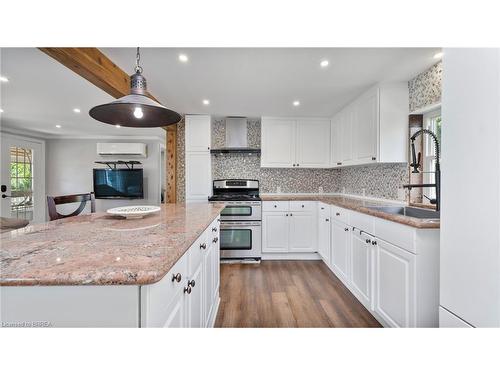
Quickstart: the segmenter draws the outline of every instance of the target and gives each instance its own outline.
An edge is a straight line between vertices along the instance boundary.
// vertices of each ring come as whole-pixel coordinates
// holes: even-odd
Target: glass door
[[[45,222],[45,183],[44,166],[45,162],[44,147],[43,141],[36,141],[9,135],[2,134],[1,145],[0,177],[1,193],[0,216],[21,219],[25,219],[31,222]]]

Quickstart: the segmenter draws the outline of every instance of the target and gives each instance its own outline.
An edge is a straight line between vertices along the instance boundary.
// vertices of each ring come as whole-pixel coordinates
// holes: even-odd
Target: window
[[[436,159],[434,143],[432,137],[423,134],[424,139],[423,150],[423,160],[422,162],[424,174],[423,179],[425,183],[435,183],[435,177],[433,173],[435,170],[435,165]],[[440,147],[441,145],[441,132],[442,126],[441,109],[430,112],[424,115],[423,120],[423,124],[424,128],[430,130],[437,136]],[[434,199],[436,195],[436,191],[435,188],[424,188],[423,192],[428,198]],[[440,148],[441,154],[442,152],[442,148]]]
[[[33,220],[33,150],[19,147],[10,147],[10,178],[12,199],[11,200],[11,216],[15,218],[24,219],[31,221]]]

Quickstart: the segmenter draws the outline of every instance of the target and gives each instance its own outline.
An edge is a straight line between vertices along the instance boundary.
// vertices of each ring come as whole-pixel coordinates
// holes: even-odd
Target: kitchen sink
[[[424,209],[412,207],[402,206],[368,206],[367,208],[378,211],[410,217],[422,219],[440,219],[440,212]]]

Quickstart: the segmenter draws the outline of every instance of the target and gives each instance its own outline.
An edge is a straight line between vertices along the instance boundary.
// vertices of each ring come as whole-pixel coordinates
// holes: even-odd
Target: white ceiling
[[[383,81],[407,81],[435,63],[434,55],[440,48],[185,48],[143,48],[141,52],[141,61],[150,92],[166,106],[181,113],[204,113],[220,116],[234,115],[257,117],[265,115],[284,116],[331,116],[371,85]],[[146,129],[116,128],[96,121],[88,116],[88,111],[92,106],[110,101],[111,97],[35,48],[4,49],[1,58],[1,74],[9,78],[9,83],[1,83],[0,106],[4,111],[1,116],[3,126],[40,132],[49,136],[68,135],[110,135],[162,135],[162,129]],[[135,48],[102,48],[103,52],[127,73],[132,73],[135,62]],[[177,59],[181,52],[189,57],[188,63],[182,63]],[[321,68],[319,64],[325,58],[331,63],[327,68]],[[210,106],[202,105],[202,99],[210,99]],[[302,104],[296,108],[291,104],[296,99]],[[80,115],[73,112],[75,107],[82,109]],[[54,128],[56,123],[62,125],[61,129]]]

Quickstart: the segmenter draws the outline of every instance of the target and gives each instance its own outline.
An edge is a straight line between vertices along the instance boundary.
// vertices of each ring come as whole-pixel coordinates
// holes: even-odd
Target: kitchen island
[[[225,205],[204,203],[162,205],[160,213],[138,219],[121,219],[102,213],[87,214],[28,227],[1,235],[1,309],[3,326],[118,326],[133,327],[156,326],[212,326],[218,304],[219,260],[219,215]]]

